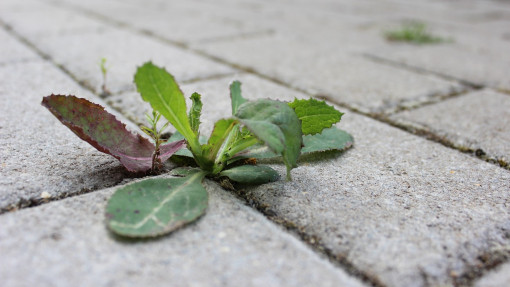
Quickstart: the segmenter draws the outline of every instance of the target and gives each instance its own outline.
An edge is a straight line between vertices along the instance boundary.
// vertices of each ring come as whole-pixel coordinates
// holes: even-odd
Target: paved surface
[[[70,0],[1,0],[0,5],[0,96],[5,104],[0,106],[0,286],[126,286],[130,285],[179,286],[510,286],[510,76],[510,3],[503,1],[358,1],[348,0],[292,1],[218,0],[214,1]],[[215,120],[229,115],[228,84],[236,78],[242,82],[243,95],[249,99],[270,98],[285,100],[313,97],[324,98],[346,114],[339,126],[355,137],[355,147],[341,154],[326,154],[305,158],[293,172],[293,182],[282,181],[228,192],[209,180],[206,185],[211,198],[207,214],[195,223],[172,234],[156,240],[133,242],[120,239],[108,233],[103,223],[104,204],[115,188],[137,179],[125,172],[118,162],[81,141],[39,104],[43,96],[53,93],[74,94],[104,105],[135,130],[149,108],[135,92],[132,79],[135,68],[149,59],[173,72],[187,96],[196,91],[203,95],[204,107],[202,133],[209,133]],[[410,20],[423,21],[432,34],[448,39],[444,43],[421,45],[386,41],[384,32],[399,28]],[[102,57],[107,58],[109,96],[101,93],[102,78],[98,64]],[[266,162],[284,176],[284,167],[278,162]]]

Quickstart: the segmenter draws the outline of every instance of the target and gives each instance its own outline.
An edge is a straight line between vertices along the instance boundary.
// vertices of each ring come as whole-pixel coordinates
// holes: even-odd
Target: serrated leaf
[[[301,150],[301,155],[304,155],[316,152],[333,151],[342,151],[351,147],[354,141],[351,135],[348,133],[335,127],[331,127],[323,130],[322,134],[308,135],[303,136],[303,146]],[[278,155],[271,151],[268,147],[261,145],[256,145],[238,154],[229,163],[242,159],[249,158],[262,159],[266,159],[278,157]]]
[[[119,121],[111,114],[105,111],[103,107],[87,100],[73,96],[55,95],[51,95],[43,98],[42,104],[65,125],[75,133],[79,137],[90,144],[98,150],[102,152],[113,156],[118,159],[130,172],[144,172],[148,170],[152,167],[152,156],[156,147],[148,140],[138,135],[133,134],[127,130],[125,125]],[[181,140],[162,145],[160,158],[162,162],[167,160],[172,154],[184,146],[185,142]]]
[[[265,99],[252,102],[247,102],[240,106],[236,114],[236,116],[242,124],[244,124],[255,136],[261,140],[274,152],[282,155],[285,164],[287,168],[287,179],[290,179],[290,170],[297,166],[296,162],[301,150],[302,140],[301,123],[293,109],[285,103],[272,100]]]
[[[188,119],[189,117],[190,124],[193,131],[197,136],[198,134],[200,123],[200,119],[203,103],[202,105],[201,99],[201,95],[195,92],[190,98],[192,101],[192,106],[189,112]]]
[[[293,102],[289,103],[289,106],[294,109],[296,114],[302,123],[302,131],[304,135],[321,133],[323,129],[331,127],[335,123],[339,122],[343,114],[335,109],[335,108],[325,103],[325,101],[319,101],[311,98],[307,100],[301,100],[295,99]]]
[[[335,127],[331,127],[323,130],[321,134],[309,135],[303,136],[303,140],[304,146],[302,149],[302,154],[307,154],[315,152],[332,151],[330,150],[342,151],[347,149],[352,146],[354,141],[352,136],[348,133]]]
[[[236,114],[239,107],[239,106],[248,101],[246,99],[242,97],[241,92],[241,84],[239,81],[235,81],[231,83],[230,88],[230,93],[232,109],[232,115]]]
[[[177,83],[175,82],[174,77],[165,70],[154,65],[149,61],[137,69],[134,80],[138,90],[144,101],[149,102],[153,109],[157,111],[161,114],[187,139],[188,143],[194,145],[197,138],[193,131],[186,113],[187,110],[184,96]]]
[[[232,180],[240,183],[251,184],[261,184],[271,182],[278,180],[279,176],[277,172],[273,169],[267,166],[249,165],[240,166],[225,170],[220,173],[220,176],[225,176]]]
[[[208,202],[208,195],[201,183],[205,174],[201,171],[183,178],[152,178],[128,185],[119,189],[113,194],[108,203],[106,209],[107,226],[114,232],[122,236],[143,238],[159,236],[170,232],[182,226],[195,220],[205,212]]]

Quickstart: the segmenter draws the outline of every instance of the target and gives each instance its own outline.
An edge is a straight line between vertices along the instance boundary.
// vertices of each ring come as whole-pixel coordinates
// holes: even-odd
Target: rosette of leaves
[[[204,177],[215,179],[226,177],[235,182],[246,184],[261,184],[277,180],[280,175],[270,167],[245,163],[247,158],[263,158],[280,157],[285,165],[287,172],[287,180],[291,180],[291,170],[297,166],[297,160],[301,154],[332,150],[343,150],[352,146],[353,140],[349,134],[332,126],[340,121],[342,114],[324,102],[312,99],[306,100],[296,100],[290,103],[267,99],[249,101],[241,96],[241,82],[234,81],[230,87],[230,93],[232,105],[232,116],[217,121],[212,132],[207,140],[202,141],[199,132],[202,104],[200,94],[194,93],[191,97],[192,105],[188,112],[184,95],[173,77],[163,69],[149,62],[139,67],[135,75],[135,83],[142,98],[150,104],[154,110],[167,119],[177,130],[170,140],[185,140],[187,148],[179,150],[173,158],[189,158],[196,168],[177,168],[174,173],[183,177],[161,179],[158,178],[149,179],[118,189],[110,199],[106,211],[107,225],[115,233],[130,237],[151,237],[167,233],[200,217],[207,209],[208,195],[202,184]]]

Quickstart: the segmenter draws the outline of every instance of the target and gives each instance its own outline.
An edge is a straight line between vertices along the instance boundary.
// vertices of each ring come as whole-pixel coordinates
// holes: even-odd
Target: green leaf
[[[247,102],[239,107],[236,116],[242,124],[244,124],[255,136],[261,140],[274,152],[283,156],[283,160],[287,168],[287,179],[290,180],[290,170],[298,165],[296,162],[301,150],[302,140],[301,123],[293,109],[285,103],[272,100],[264,99],[252,102]]]
[[[198,172],[183,178],[157,178],[147,179],[118,189],[109,200],[106,209],[107,225],[112,231],[122,236],[143,238],[159,236],[170,232],[186,224],[195,220],[205,212],[208,202],[208,195],[201,183],[205,173]]]
[[[236,114],[239,107],[239,106],[248,101],[246,99],[242,97],[241,92],[241,84],[239,81],[235,81],[231,83],[230,87],[230,91],[232,110],[232,115]]]
[[[56,117],[79,137],[90,144],[98,150],[102,152],[113,156],[119,160],[129,172],[145,172],[152,168],[152,157],[156,147],[147,139],[129,132],[124,124],[119,121],[101,106],[82,98],[78,98],[74,96],[55,95],[51,95],[43,98],[42,104]],[[161,146],[161,152],[159,158],[162,162],[166,161],[169,157],[184,146],[184,141],[180,140],[175,140]]]
[[[352,136],[348,133],[335,127],[331,127],[323,130],[321,134],[309,135],[303,136],[303,142],[304,146],[302,149],[302,154],[307,154],[315,152],[332,151],[330,150],[342,151],[347,149],[352,146],[354,141]]]
[[[220,176],[225,176],[232,180],[240,183],[251,184],[261,184],[271,182],[278,180],[279,176],[277,172],[273,169],[267,166],[249,165],[244,165],[236,167],[220,172]]]
[[[204,151],[204,156],[208,157],[209,159],[214,160],[215,157],[218,151],[221,147],[224,141],[236,123],[234,119],[221,119],[216,122],[213,130],[209,138],[208,142],[203,149]]]
[[[308,135],[303,136],[303,147],[301,150],[301,155],[304,155],[316,152],[331,151],[342,151],[351,147],[354,141],[352,136],[348,133],[335,127],[331,127],[323,130],[322,134]],[[240,153],[238,153],[236,157],[229,161],[229,164],[238,160],[247,158],[266,159],[278,157],[278,155],[271,151],[268,147],[261,145],[256,145]]]
[[[302,123],[302,131],[304,135],[321,133],[323,129],[331,127],[335,123],[339,122],[343,114],[335,109],[335,108],[325,103],[325,101],[319,101],[311,98],[307,100],[300,100],[296,99],[288,105],[294,109],[298,117]]]
[[[142,66],[138,68],[135,77],[135,81],[137,88],[143,99],[151,104],[152,108],[164,116],[187,140],[193,150],[199,150],[198,140],[189,122],[186,112],[187,109],[184,96],[177,83],[175,82],[174,77],[165,70],[154,65],[149,61]]]
[[[200,122],[200,119],[202,107],[203,105],[201,101],[201,95],[195,92],[190,98],[192,101],[192,106],[189,112],[188,119],[189,117],[190,124],[193,131],[197,136],[198,134]]]

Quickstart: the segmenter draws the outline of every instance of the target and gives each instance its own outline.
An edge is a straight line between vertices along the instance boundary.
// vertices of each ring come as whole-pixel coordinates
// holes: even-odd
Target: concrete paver
[[[134,90],[133,77],[137,67],[150,60],[159,65],[163,65],[172,71],[177,80],[181,81],[221,74],[233,73],[234,69],[195,55],[178,48],[173,47],[145,36],[137,35],[114,28],[110,28],[100,33],[81,35],[67,35],[52,37],[47,37],[35,40],[38,47],[53,58],[55,62],[63,65],[80,80],[85,82],[99,92],[103,82],[98,63],[102,57],[107,58],[107,88],[113,93]],[[84,41],[88,45],[83,45]],[[67,48],[62,49],[63,45]]]
[[[15,38],[10,35],[4,30],[0,30],[0,41],[3,45],[0,45],[0,65],[32,60],[39,59],[39,56],[24,45],[18,42]]]
[[[475,282],[474,286],[479,287],[494,287],[507,286],[510,281],[510,263],[507,263],[503,265],[492,271],[491,272]]]
[[[312,286],[320,282],[320,286],[365,286],[361,282],[347,274],[313,252],[301,242],[278,227],[211,181],[206,185],[210,196],[207,213],[195,223],[172,234],[155,240],[143,241],[127,241],[116,238],[105,228],[103,215],[107,199],[114,192],[112,188],[0,216],[0,248],[2,255],[0,273],[3,286],[118,286]]]
[[[4,104],[0,105],[0,170],[2,175],[0,179],[0,211],[4,211],[38,203],[48,197],[56,199],[69,195],[82,193],[114,185],[121,181],[124,176],[123,168],[116,159],[100,152],[80,139],[64,126],[48,111],[40,105],[42,98],[53,93],[72,94],[93,99],[92,95],[80,87],[70,78],[50,64],[40,60],[38,61],[0,66],[0,77],[2,81],[0,88],[0,96]]]
[[[462,87],[456,83],[440,79],[434,76],[417,74],[393,67],[372,62],[357,55],[343,52],[325,42],[319,43],[313,42],[293,42],[286,38],[267,37],[254,39],[244,39],[204,44],[199,49],[226,60],[255,70],[260,73],[280,80],[293,87],[299,88],[312,94],[324,95],[338,103],[342,103],[365,112],[383,113],[388,111],[392,111],[407,101],[415,102],[426,101],[431,98],[460,91]]]
[[[259,187],[246,189],[245,196],[263,206],[267,214],[296,226],[330,250],[333,255],[343,259],[389,286],[416,286],[452,284],[457,277],[469,272],[471,266],[480,264],[478,256],[490,251],[491,247],[510,244],[506,235],[510,229],[508,202],[510,186],[510,172],[466,155],[451,150],[366,118],[347,113],[339,126],[353,134],[355,141],[354,147],[338,157],[321,156],[316,162],[303,163],[293,171],[293,182],[281,181]],[[286,169],[280,165],[273,165],[283,175]]]
[[[466,95],[446,100],[437,104],[425,106],[416,110],[406,111],[397,114],[392,117],[395,121],[412,126],[424,129],[448,140],[461,149],[482,150],[490,158],[507,162],[510,158],[510,127],[510,96],[487,89],[470,93]]]
[[[27,37],[43,37],[62,34],[68,34],[93,33],[104,29],[104,25],[97,21],[94,21],[82,15],[70,13],[68,11],[61,8],[49,5],[45,5],[42,0],[35,10],[33,5],[24,5],[17,9],[11,9],[0,12],[0,16],[5,23],[13,28],[18,33]]]

